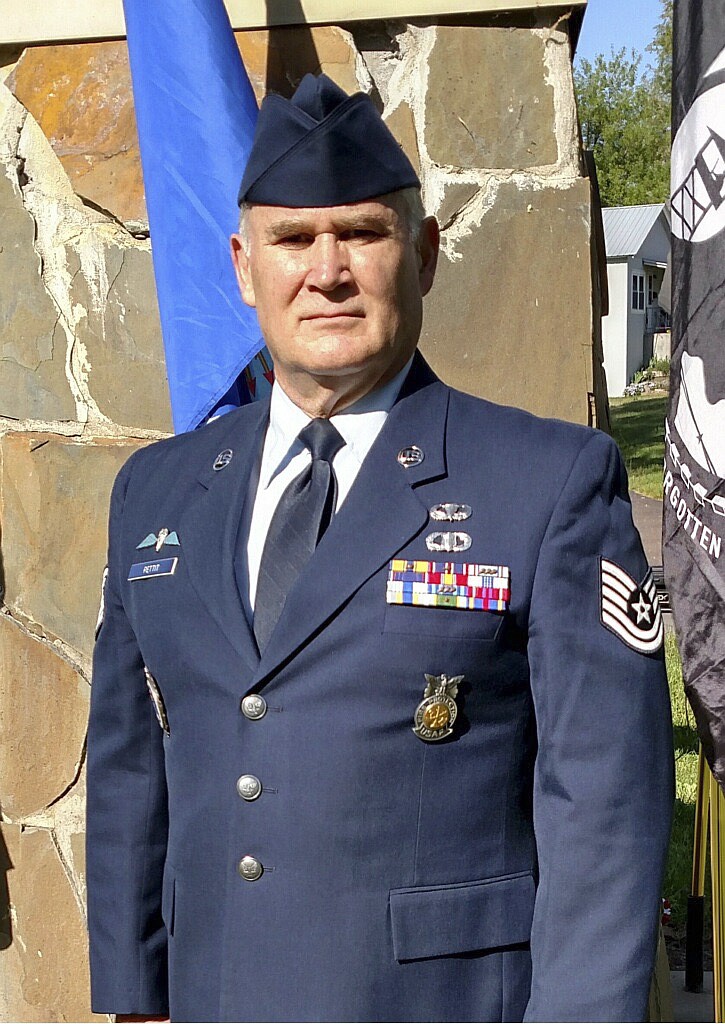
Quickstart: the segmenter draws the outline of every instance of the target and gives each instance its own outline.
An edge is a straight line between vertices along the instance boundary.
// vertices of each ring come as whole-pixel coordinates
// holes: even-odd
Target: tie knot
[[[331,463],[334,457],[341,448],[345,446],[345,441],[333,424],[329,420],[322,418],[315,418],[298,434],[299,440],[310,450],[313,460],[321,460]]]

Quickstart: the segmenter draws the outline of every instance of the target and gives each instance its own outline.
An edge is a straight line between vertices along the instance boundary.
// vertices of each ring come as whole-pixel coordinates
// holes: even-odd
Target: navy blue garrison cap
[[[420,187],[420,182],[408,158],[380,116],[369,96],[361,92],[349,96],[326,76],[307,74],[290,100],[275,94],[267,96],[262,103],[252,148],[238,195],[238,203],[300,207],[332,206],[357,202],[409,187]]]

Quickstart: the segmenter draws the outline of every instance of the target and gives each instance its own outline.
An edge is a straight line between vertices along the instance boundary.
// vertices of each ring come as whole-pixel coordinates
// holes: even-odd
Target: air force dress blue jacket
[[[178,1021],[644,1021],[653,960],[672,798],[670,711],[661,652],[661,618],[632,518],[622,461],[611,439],[599,432],[493,405],[447,388],[419,358],[339,513],[290,592],[272,639],[260,658],[239,592],[235,568],[244,545],[245,505],[266,429],[266,403],[247,406],[201,429],[138,450],[119,474],[112,496],[104,615],[95,653],[88,751],[88,893],[94,1011],[169,1013]],[[447,685],[450,735],[436,741],[421,737],[425,695]],[[430,513],[441,505],[470,507],[464,520],[440,521]],[[487,572],[496,579],[496,607],[481,583]],[[471,538],[467,551],[431,552],[429,545],[463,546]],[[485,595],[461,609],[456,596]]]

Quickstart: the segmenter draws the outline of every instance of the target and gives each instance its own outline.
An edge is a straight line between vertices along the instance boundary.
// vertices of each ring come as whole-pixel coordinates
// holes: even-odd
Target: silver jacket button
[[[248,855],[242,858],[238,865],[238,871],[240,875],[244,880],[255,881],[259,879],[263,873],[263,866],[257,859]]]
[[[236,785],[239,794],[245,801],[254,801],[262,794],[262,785],[260,781],[256,776],[249,774],[245,774],[238,779]]]
[[[245,717],[250,720],[257,720],[263,718],[267,711],[267,704],[265,699],[259,694],[253,693],[244,697],[241,702],[241,710]]]

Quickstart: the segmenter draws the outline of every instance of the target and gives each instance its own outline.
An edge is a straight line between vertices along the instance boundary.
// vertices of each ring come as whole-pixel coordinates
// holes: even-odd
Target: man
[[[645,1019],[672,796],[670,713],[661,655],[662,618],[628,503],[624,468],[612,440],[598,432],[492,405],[445,387],[416,352],[423,298],[433,283],[438,245],[437,224],[416,214],[418,178],[366,96],[348,97],[324,77],[306,77],[291,101],[267,97],[240,193],[243,231],[231,241],[243,299],[255,307],[277,371],[272,398],[135,453],[118,476],[112,499],[105,611],[96,649],[88,754],[88,883],[94,1011],[165,1015],[180,1021],[584,1021]]]

